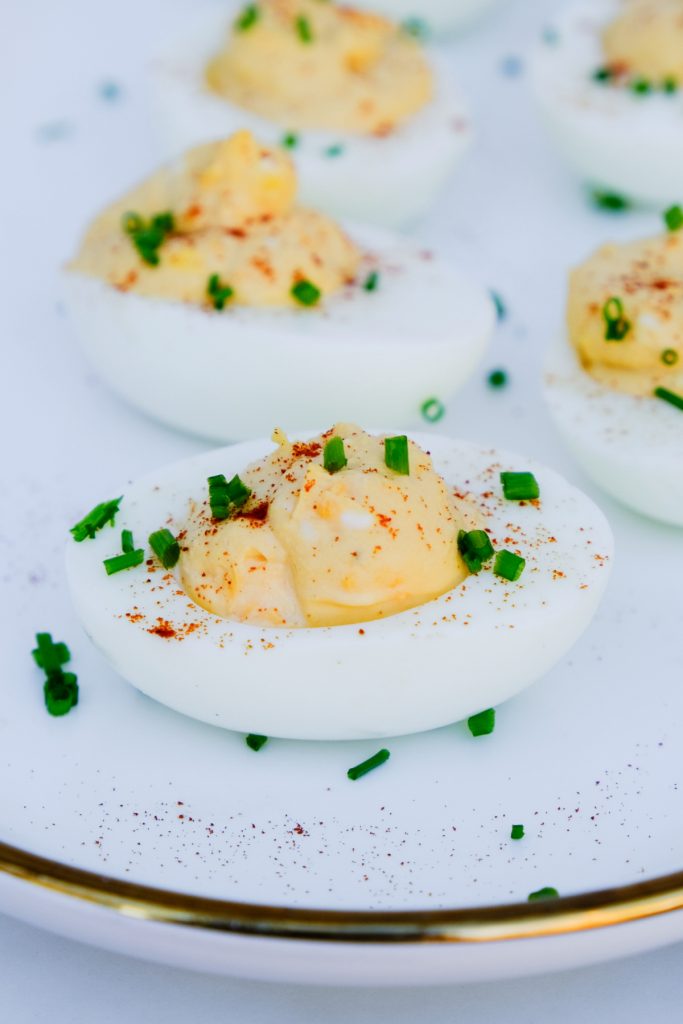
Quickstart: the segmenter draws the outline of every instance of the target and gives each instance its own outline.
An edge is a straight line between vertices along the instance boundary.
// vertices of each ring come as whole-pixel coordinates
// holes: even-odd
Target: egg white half
[[[619,12],[620,0],[588,0],[572,7],[559,22],[555,31],[546,33],[534,56],[532,70],[535,97],[552,138],[562,154],[584,180],[597,187],[616,192],[641,203],[663,207],[680,202],[683,189],[683,90],[671,95],[660,92],[637,96],[630,90],[593,81],[592,74],[605,63],[600,43],[601,29]]]
[[[434,33],[448,33],[464,28],[491,8],[499,0],[367,0],[364,6],[397,21],[415,19],[424,22],[428,30]]]
[[[420,405],[433,396],[446,402],[470,376],[485,351],[495,326],[495,309],[488,293],[439,257],[380,231],[350,228],[350,234],[369,255],[356,283],[315,309],[281,310],[230,307],[222,312],[121,292],[97,279],[69,271],[64,274],[64,297],[84,352],[104,381],[132,405],[172,427],[221,441],[268,435],[274,424],[293,429],[312,422],[394,422],[409,426],[420,422]],[[372,267],[380,273],[378,289],[368,293],[361,285]]]
[[[217,618],[191,602],[180,586],[178,573],[143,566],[107,578],[101,560],[118,552],[121,527],[130,528],[139,544],[163,524],[178,532],[183,526],[190,497],[200,501],[206,493],[206,477],[219,472],[230,476],[272,449],[268,441],[256,441],[206,453],[160,471],[126,489],[115,529],[105,528],[92,540],[67,545],[67,570],[72,597],[87,633],[117,671],[140,690],[181,713],[227,729],[295,739],[343,740],[413,733],[454,722],[510,698],[546,673],[576,641],[593,617],[608,580],[613,550],[610,527],[596,505],[556,473],[525,458],[442,437],[416,434],[414,440],[432,453],[436,468],[459,493],[469,492],[493,534],[494,544],[521,552],[528,562],[520,580],[513,584],[494,576],[489,568],[435,601],[383,620],[330,628],[287,630],[258,627]],[[531,470],[542,490],[540,505],[504,501],[499,484],[500,470]]]
[[[301,202],[339,217],[391,228],[409,225],[428,211],[468,148],[471,140],[470,120],[445,56],[430,52],[436,79],[436,95],[431,103],[391,135],[383,138],[314,131],[299,133],[299,142],[292,154],[296,161]],[[244,128],[268,145],[279,145],[287,129],[216,96],[204,85],[204,69],[226,35],[231,20],[222,6],[189,25],[183,37],[167,44],[154,61],[150,70],[151,97],[155,124],[166,156],[171,156],[200,143],[224,138]],[[326,155],[329,148],[342,146],[339,156]]]
[[[545,375],[545,397],[550,412],[566,443],[579,463],[596,484],[618,500],[641,514],[674,525],[683,526],[683,412],[656,398],[634,396],[606,388],[582,369],[565,333],[555,342],[548,356]]]

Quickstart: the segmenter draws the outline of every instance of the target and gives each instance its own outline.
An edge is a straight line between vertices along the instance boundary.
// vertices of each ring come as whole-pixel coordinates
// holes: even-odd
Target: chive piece
[[[260,15],[260,10],[256,4],[249,4],[243,9],[234,22],[234,28],[238,31],[245,31],[253,27],[259,19]]]
[[[678,81],[675,77],[669,76],[663,80],[662,86],[662,90],[667,94],[675,94],[678,90]]]
[[[683,226],[683,208],[679,205],[674,205],[667,209],[663,215],[667,229],[671,232],[679,231]]]
[[[245,739],[246,745],[253,751],[257,752],[261,750],[264,745],[268,742],[268,737],[266,736],[255,734],[248,734]]]
[[[316,305],[319,301],[321,297],[321,291],[313,283],[305,279],[296,282],[292,287],[290,293],[293,298],[302,306],[311,307]]]
[[[506,386],[508,382],[508,377],[507,372],[501,369],[497,369],[490,372],[487,379],[489,386],[494,389],[500,389]]]
[[[629,209],[631,205],[630,201],[625,197],[615,192],[607,191],[596,189],[591,192],[591,199],[593,204],[600,209],[612,212],[622,212]]]
[[[344,153],[345,149],[344,144],[339,143],[328,146],[324,151],[324,155],[329,158],[335,158],[340,156]]]
[[[385,448],[385,463],[388,468],[401,475],[409,475],[410,471],[409,462],[409,453],[408,440],[406,434],[394,437],[387,437],[384,442]]]
[[[661,399],[682,411],[683,411],[683,395],[679,395],[663,387],[657,387],[654,391],[654,396]]]
[[[88,538],[92,539],[99,530],[109,523],[113,525],[123,496],[101,503],[94,508],[74,526],[70,528],[70,532],[76,542],[81,542]]]
[[[596,69],[592,74],[592,79],[595,81],[603,84],[609,82],[613,77],[613,73],[612,69],[606,66],[604,66]]]
[[[528,902],[533,902],[559,898],[559,891],[553,887],[544,887],[528,895]]]
[[[469,531],[459,530],[457,541],[458,549],[470,573],[476,574],[480,572],[484,563],[490,560],[495,554],[493,546],[487,533],[482,530],[475,530]]]
[[[308,44],[313,41],[313,33],[309,19],[303,15],[299,15],[296,20],[296,30],[299,38],[302,43]]]
[[[226,492],[229,500],[235,507],[240,508],[246,503],[252,492],[250,488],[244,484],[240,477],[236,474],[227,484]]]
[[[413,17],[401,21],[400,29],[405,33],[416,39],[423,40],[427,38],[429,34],[429,30],[425,21],[419,18]]]
[[[511,831],[510,838],[513,840],[520,840],[524,838],[525,832],[524,825],[518,824],[512,826]]]
[[[168,210],[153,216],[147,225],[140,215],[134,212],[128,212],[123,215],[122,222],[122,227],[124,231],[130,238],[143,262],[151,266],[158,266],[160,261],[158,252],[167,235],[173,231],[175,226],[173,214]]]
[[[377,290],[380,280],[380,275],[378,271],[374,270],[369,273],[364,282],[363,285],[364,290],[368,292],[373,292]]]
[[[228,483],[224,475],[220,474],[208,478],[210,507],[213,518],[220,520],[228,519],[230,500],[228,492]]]
[[[494,574],[510,582],[516,582],[521,576],[525,568],[526,562],[523,558],[508,550],[501,550],[496,553],[493,570]]]
[[[165,569],[172,569],[178,562],[180,555],[180,547],[178,541],[166,527],[151,534],[148,539],[150,546]]]
[[[531,472],[501,472],[500,477],[504,495],[507,500],[535,500],[539,498],[540,494],[540,489],[537,481]]]
[[[631,324],[629,320],[625,318],[624,313],[623,304],[620,298],[616,297],[612,297],[605,302],[602,311],[602,315],[605,322],[605,341],[622,341],[631,329]]]
[[[507,309],[504,301],[498,292],[491,290],[489,293],[495,307],[497,319],[500,322],[506,318],[507,314]]]
[[[111,575],[127,569],[135,567],[143,563],[144,559],[144,549],[138,549],[125,552],[121,555],[110,557],[103,562],[107,575]]]
[[[132,531],[123,528],[121,536],[121,548],[124,553],[128,553],[133,551],[135,547]]]
[[[331,474],[337,473],[347,465],[348,461],[345,452],[343,439],[339,437],[332,437],[325,445],[323,456],[324,464],[324,468]]]
[[[385,763],[390,757],[390,751],[386,749],[382,749],[374,755],[363,762],[349,769],[346,776],[351,780],[355,781]]]
[[[230,285],[221,283],[220,279],[218,274],[212,274],[209,278],[207,284],[207,294],[211,300],[213,305],[216,310],[220,311],[224,309],[225,305],[234,295],[234,290]]]
[[[45,705],[49,713],[56,717],[60,717],[68,713],[78,702],[78,686],[76,674],[70,672],[64,673],[59,669],[48,674],[43,688]]]
[[[299,144],[299,136],[294,133],[286,133],[282,138],[280,143],[283,148],[290,149],[295,149]]]
[[[468,718],[467,725],[473,737],[478,737],[488,735],[494,732],[495,726],[496,714],[495,709],[488,709]]]
[[[444,416],[446,412],[446,407],[438,398],[432,397],[424,402],[421,407],[421,413],[424,419],[430,423],[435,423],[441,420]]]
[[[62,642],[54,643],[50,633],[37,633],[36,638],[36,648],[31,652],[36,665],[48,673],[60,670],[62,665],[66,664],[70,659],[71,655],[67,645]]]
[[[644,95],[649,94],[652,90],[652,83],[647,79],[640,77],[632,80],[630,87],[632,92],[637,95]]]
[[[672,366],[677,364],[679,360],[679,354],[677,350],[669,348],[662,351],[660,358],[663,364],[668,366]]]

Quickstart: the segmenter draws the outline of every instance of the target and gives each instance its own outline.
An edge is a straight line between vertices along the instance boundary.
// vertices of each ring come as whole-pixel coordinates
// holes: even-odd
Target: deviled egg
[[[433,33],[450,33],[465,27],[486,13],[499,0],[367,0],[364,6],[383,14],[418,32]]]
[[[683,527],[683,278],[683,210],[673,207],[666,215],[672,231],[652,239],[603,246],[570,274],[566,332],[550,354],[546,376],[546,395],[550,411],[576,458],[599,486],[633,509],[656,519]]]
[[[445,58],[428,51],[410,31],[379,16],[321,0],[264,0],[244,6],[233,6],[230,16],[220,4],[161,52],[152,67],[154,115],[169,156],[205,141],[220,139],[245,127],[273,146],[285,147],[296,154],[303,201],[337,216],[394,228],[416,220],[430,208],[470,143],[469,119]]]
[[[263,147],[246,131],[226,141],[199,146],[110,206],[93,222],[65,276],[66,298],[84,349],[105,382],[135,406],[171,426],[225,441],[266,434],[275,421],[290,429],[346,411],[361,420],[419,423],[423,403],[449,398],[474,370],[494,329],[495,311],[487,293],[434,254],[376,229],[343,229],[324,215],[296,205],[296,177],[290,157],[282,150]]]
[[[290,738],[340,740],[418,732],[457,721],[506,700],[542,676],[562,657],[589,624],[605,589],[612,559],[612,536],[604,516],[587,498],[552,471],[529,460],[440,436],[370,435],[356,426],[341,424],[321,434],[291,443],[280,430],[269,441],[255,441],[203,454],[156,473],[127,489],[124,498],[98,506],[74,528],[67,555],[69,587],[87,633],[120,674],[142,691],[185,715],[233,730]],[[115,529],[99,529],[116,517]]]
[[[680,0],[588,0],[571,8],[556,29],[545,33],[534,62],[533,75],[537,100],[556,145],[571,164],[589,184],[646,204],[666,206],[680,199],[683,176],[683,21]]]

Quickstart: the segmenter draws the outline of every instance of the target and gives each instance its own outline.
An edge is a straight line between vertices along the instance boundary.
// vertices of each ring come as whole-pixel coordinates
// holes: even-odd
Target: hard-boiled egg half
[[[288,428],[350,413],[358,420],[419,423],[423,404],[438,410],[469,376],[483,353],[496,321],[490,296],[446,262],[413,244],[375,229],[351,228],[348,233],[327,217],[295,204],[296,178],[290,157],[283,151],[262,146],[246,131],[224,142],[203,145],[162,170],[104,211],[91,225],[78,254],[65,273],[65,295],[84,349],[103,379],[129,402],[161,421],[184,430],[226,441],[267,434],[275,421]]]
[[[438,436],[373,435],[343,423],[322,434],[292,443],[277,430],[272,441],[254,441],[206,453],[165,469],[128,488],[122,499],[99,506],[74,528],[67,559],[69,587],[87,633],[120,674],[148,695],[187,715],[229,729],[285,738],[338,740],[412,733],[454,722],[502,702],[538,679],[562,657],[589,624],[607,584],[613,541],[607,521],[592,502],[554,472],[527,459]]]
[[[563,155],[588,183],[632,200],[664,207],[680,199],[683,176],[683,21],[680,0],[588,0],[571,8],[555,30],[547,30],[536,55],[533,75],[537,100],[549,129]]]
[[[546,394],[551,413],[577,459],[598,485],[633,509],[662,521],[683,527],[683,287],[683,211],[679,206],[667,212],[668,224],[679,229],[649,240],[603,246],[570,275],[567,330],[551,353],[546,373]]]
[[[152,65],[152,88],[155,119],[170,156],[201,142],[219,139],[246,127],[271,145],[285,147],[296,155],[303,201],[337,216],[387,227],[398,227],[416,220],[430,208],[470,143],[469,121],[459,92],[453,84],[448,60],[426,50],[410,31],[379,16],[321,0],[264,0],[245,6],[233,6],[229,15],[221,4],[188,27],[182,38],[168,45]]]
[[[450,33],[467,26],[488,11],[499,0],[367,0],[365,6],[402,23],[409,28],[414,27],[418,32],[423,26],[426,33]]]

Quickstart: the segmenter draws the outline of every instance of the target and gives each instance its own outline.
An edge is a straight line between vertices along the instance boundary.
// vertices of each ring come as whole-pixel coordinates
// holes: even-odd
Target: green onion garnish
[[[500,294],[495,291],[491,290],[489,294],[494,304],[498,321],[503,321],[507,315],[507,309],[505,303]]]
[[[410,471],[409,462],[409,453],[408,440],[406,434],[394,437],[387,437],[384,442],[385,450],[385,463],[388,468],[401,475],[409,475]]]
[[[657,387],[654,391],[654,396],[670,404],[683,412],[683,396],[675,393],[663,387]]]
[[[299,142],[299,136],[294,133],[286,133],[281,140],[281,147],[288,149],[294,149],[298,146]]]
[[[528,901],[531,902],[540,901],[559,898],[559,891],[553,887],[544,887],[529,894]]]
[[[299,15],[296,20],[296,30],[300,41],[307,44],[313,42],[313,33],[309,19],[303,15]]]
[[[373,292],[377,290],[379,284],[380,278],[379,272],[373,270],[368,275],[363,284],[364,291]]]
[[[428,38],[429,32],[426,22],[418,18],[414,17],[403,20],[400,25],[401,30],[414,38],[422,40]]]
[[[290,293],[295,300],[301,305],[308,307],[316,305],[319,301],[321,297],[321,291],[309,280],[304,279],[296,282],[292,287]]]
[[[324,154],[329,158],[335,158],[340,156],[344,153],[345,149],[344,145],[338,143],[329,146],[325,149]]]
[[[593,190],[591,193],[591,199],[594,205],[598,208],[612,212],[622,212],[630,208],[631,204],[627,198],[617,193],[603,190]]]
[[[437,397],[433,397],[426,400],[421,407],[421,413],[426,422],[435,423],[441,420],[445,414],[447,408]]]
[[[211,300],[213,305],[216,310],[220,311],[224,309],[225,305],[234,295],[234,290],[230,285],[221,283],[220,279],[218,274],[214,274],[209,277],[207,284],[207,294]]]
[[[151,534],[148,539],[150,546],[165,569],[172,569],[178,562],[180,555],[180,547],[178,541],[166,527]]]
[[[512,825],[510,838],[513,840],[520,840],[524,838],[525,832],[524,826],[520,824]]]
[[[670,366],[676,365],[679,360],[679,354],[675,349],[667,348],[661,354],[661,360],[665,365]]]
[[[531,472],[501,472],[500,476],[504,497],[508,500],[535,500],[539,498],[540,494],[540,489],[537,480]]]
[[[494,574],[511,582],[515,582],[521,577],[526,565],[525,559],[507,550],[502,550],[497,552],[495,559],[493,568]]]
[[[345,452],[343,439],[339,437],[332,437],[325,445],[323,456],[324,463],[324,467],[329,473],[333,474],[338,472],[346,466],[348,461]]]
[[[243,9],[234,22],[234,26],[237,31],[245,31],[251,28],[259,20],[260,14],[260,10],[256,4],[249,4]]]
[[[642,78],[636,78],[631,83],[630,87],[633,93],[640,95],[644,95],[649,94],[652,90],[652,84],[648,79]]]
[[[213,518],[223,520],[228,517],[231,505],[240,508],[245,504],[252,492],[242,481],[238,474],[228,482],[223,474],[208,477],[209,491],[209,499]]]
[[[98,531],[108,524],[114,525],[115,518],[122,500],[122,496],[116,499],[101,503],[91,510],[86,516],[69,530],[76,542],[81,542],[88,538],[93,539]]]
[[[252,750],[256,752],[260,751],[264,745],[268,742],[268,737],[266,736],[255,734],[248,734],[245,739],[246,745]]]
[[[240,508],[246,503],[252,492],[250,488],[244,484],[240,477],[236,474],[228,483],[227,487],[227,491],[230,502],[238,508]]]
[[[605,302],[602,311],[603,318],[605,322],[605,340],[610,341],[622,341],[630,331],[631,327],[631,323],[624,316],[623,304],[620,298],[616,297],[612,297]]]
[[[495,389],[499,389],[505,387],[508,381],[508,377],[507,372],[501,369],[497,369],[490,372],[487,379],[489,386]]]
[[[662,87],[663,91],[668,94],[675,94],[678,90],[678,80],[673,77],[668,77],[663,80]]]
[[[31,652],[36,664],[47,673],[56,671],[69,661],[71,656],[67,645],[62,642],[54,643],[50,633],[40,633],[35,635],[37,647]]]
[[[683,226],[683,208],[679,205],[674,205],[667,209],[664,214],[664,219],[667,229],[672,232],[679,231]]]
[[[612,69],[608,67],[600,67],[591,74],[594,81],[602,83],[607,83],[612,79],[613,75]]]
[[[133,551],[135,547],[132,531],[123,528],[121,536],[121,548],[124,553],[128,553]]]
[[[158,251],[166,238],[174,229],[174,216],[169,210],[153,216],[147,224],[139,214],[132,212],[127,212],[122,219],[122,226],[124,231],[130,238],[142,260],[150,266],[157,266],[160,262]]]
[[[494,709],[488,709],[469,718],[467,723],[470,731],[473,737],[478,737],[492,734],[495,728],[496,713]]]
[[[476,530],[468,531],[460,530],[457,539],[458,549],[470,573],[476,574],[480,572],[484,563],[490,560],[495,552],[488,534],[482,530]]]
[[[45,705],[50,714],[57,717],[67,714],[78,702],[78,686],[76,674],[69,672],[65,673],[60,670],[48,674],[43,688]]]
[[[374,755],[358,765],[349,769],[346,776],[354,782],[386,762],[390,757],[390,751],[386,749],[382,749]]]
[[[108,576],[127,569],[135,567],[141,564],[144,560],[144,549],[125,551],[123,554],[105,559],[103,563]]]

